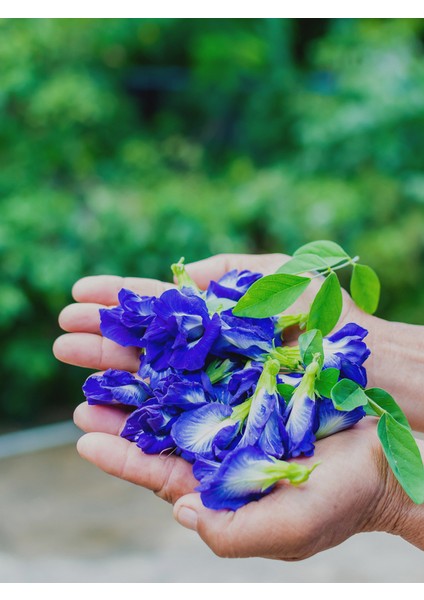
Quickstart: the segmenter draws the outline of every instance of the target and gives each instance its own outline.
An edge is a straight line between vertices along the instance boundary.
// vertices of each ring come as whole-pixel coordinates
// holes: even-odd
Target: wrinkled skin
[[[181,524],[195,530],[217,555],[224,557],[240,557],[257,556],[286,560],[300,560],[339,544],[357,532],[381,530],[400,535],[424,549],[423,530],[423,507],[414,506],[395,480],[387,466],[376,433],[376,419],[368,416],[351,429],[317,442],[315,455],[307,459],[297,459],[309,464],[320,463],[307,482],[296,488],[281,482],[270,494],[235,511],[213,511],[205,508],[194,490],[197,484],[189,464],[179,457],[144,455],[138,447],[118,436],[129,414],[119,409],[82,403],[75,411],[74,421],[86,434],[77,442],[80,455],[106,472],[154,491],[158,496],[174,504],[174,515]],[[54,347],[55,357],[64,362],[97,370],[112,368],[136,372],[139,362],[137,349],[124,348],[101,336],[99,325],[99,308],[117,305],[117,293],[123,287],[144,295],[157,295],[173,286],[155,280],[109,276],[83,278],[74,285],[73,294],[76,303],[64,308],[59,319],[60,325],[67,333],[56,340]],[[187,271],[201,288],[206,288],[211,279],[215,280],[233,268],[272,273],[289,257],[274,254],[257,256],[243,255],[219,255],[188,266]],[[379,328],[383,321],[365,314],[356,307],[345,291],[344,308],[336,329],[353,320],[371,331],[367,343],[378,354]],[[322,282],[315,278],[307,291],[289,311],[293,313],[307,311],[311,300]],[[406,402],[403,407],[407,415],[421,424],[424,416],[413,403]],[[370,385],[378,385],[383,376],[374,365],[369,371]]]

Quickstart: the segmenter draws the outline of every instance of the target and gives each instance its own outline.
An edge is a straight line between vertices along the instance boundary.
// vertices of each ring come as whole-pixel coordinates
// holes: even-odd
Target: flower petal
[[[277,405],[277,393],[269,394],[265,388],[261,388],[257,389],[253,397],[246,423],[244,432],[239,447],[243,447],[249,445],[253,446],[258,440],[265,427],[267,422]]]
[[[294,457],[298,456],[302,454],[309,456],[313,454],[315,437],[313,433],[313,428],[316,408],[315,401],[306,394],[298,395],[295,392],[287,408],[287,412],[289,416],[285,425],[289,440],[289,456]]]
[[[120,307],[115,307],[111,309],[100,309],[100,329],[103,336],[125,347],[131,346],[138,347],[142,347],[142,338],[145,331],[145,327],[129,327],[123,324],[122,320],[124,313],[123,309]]]
[[[221,463],[214,460],[207,459],[203,458],[198,458],[193,465],[193,474],[196,479],[200,482],[206,482],[206,480],[215,475]]]
[[[365,416],[365,412],[362,406],[348,412],[346,411],[340,411],[335,408],[331,400],[323,398],[317,402],[317,414],[318,428],[315,432],[316,439],[321,439],[348,428],[352,426]]]
[[[230,356],[233,354],[240,354],[251,359],[259,359],[264,354],[269,353],[272,349],[274,337],[274,323],[273,319],[255,319],[234,317],[230,311],[221,313],[221,334],[214,346],[213,352],[222,357]]]
[[[224,428],[229,428],[229,439],[237,433],[238,423],[234,423],[230,418],[232,410],[229,406],[216,403],[212,403],[183,414],[179,418],[174,424],[172,428],[172,435],[177,446],[182,450],[190,453],[194,455],[210,459],[214,458],[214,440],[218,433]]]
[[[287,452],[289,445],[288,435],[284,425],[282,415],[278,410],[274,410],[267,421],[263,430],[256,444],[268,455],[277,458],[283,457]]]

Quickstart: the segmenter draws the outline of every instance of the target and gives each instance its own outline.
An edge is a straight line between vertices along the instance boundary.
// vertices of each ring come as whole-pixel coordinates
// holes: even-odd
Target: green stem
[[[300,313],[295,315],[283,315],[278,318],[276,329],[276,332],[283,332],[287,328],[296,325],[298,325],[300,329],[304,329],[306,325],[308,319],[309,313]]]
[[[387,412],[382,408],[375,402],[368,397],[368,404],[379,417],[380,417]]]
[[[249,398],[244,402],[236,406],[232,409],[232,413],[230,419],[235,422],[240,422],[240,429],[247,417],[248,417],[253,398],[253,396]]]
[[[279,362],[280,368],[286,368],[284,369],[294,370],[298,368],[301,364],[301,359],[300,350],[299,346],[282,346],[274,348],[269,354],[269,357]]]
[[[347,259],[343,262],[340,264],[333,267],[329,267],[323,268],[322,272],[320,272],[316,275],[312,275],[311,279],[319,277],[321,277],[326,274],[331,274],[331,273],[344,268],[347,266],[351,265],[353,266],[359,260],[359,256],[355,256],[357,257]]]
[[[178,263],[171,264],[171,269],[177,282],[178,288],[180,289],[184,287],[189,287],[199,291],[199,289],[195,283],[191,278],[186,271],[184,263],[184,257],[181,257]]]

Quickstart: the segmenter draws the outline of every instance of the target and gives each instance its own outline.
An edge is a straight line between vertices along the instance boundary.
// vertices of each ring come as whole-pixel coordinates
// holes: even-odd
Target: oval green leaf
[[[342,379],[334,386],[331,392],[331,397],[333,404],[337,410],[350,411],[358,407],[367,405],[368,401],[368,397],[359,385],[350,379]]]
[[[291,306],[307,288],[310,282],[310,278],[301,277],[287,274],[276,274],[263,277],[254,283],[233,309],[234,316],[257,318],[264,318],[273,316],[282,312]]]
[[[341,315],[343,303],[341,287],[337,276],[333,271],[325,280],[315,298],[310,309],[307,325],[307,329],[317,329],[321,330],[323,337],[331,332],[336,325]]]
[[[359,307],[366,312],[372,314],[376,311],[379,301],[381,288],[379,278],[373,269],[367,265],[355,264],[353,270],[350,285],[350,290],[352,298]]]
[[[314,355],[319,354],[320,356],[319,365],[322,366],[324,358],[323,347],[323,340],[321,331],[315,329],[301,334],[298,339],[300,354],[302,361],[305,366],[309,365],[314,360]]]
[[[388,413],[399,423],[409,429],[411,428],[404,413],[391,395],[381,388],[371,388],[365,391],[365,392],[369,399],[384,411]],[[372,406],[368,406],[369,413],[378,416],[382,413],[373,410]]]
[[[331,398],[331,392],[334,386],[337,384],[340,373],[341,372],[337,369],[331,367],[322,370],[318,378],[315,383],[315,389],[318,394],[327,398]]]
[[[424,468],[421,455],[415,440],[410,431],[393,418],[390,414],[384,413],[379,420],[377,428],[378,435],[388,462],[397,480],[411,499],[417,504],[424,504]]]
[[[296,388],[295,387],[288,384],[278,384],[277,387],[278,393],[281,395],[287,405],[290,400]]]
[[[343,250],[343,248],[334,242],[326,240],[316,240],[318,241],[311,242],[302,246],[294,252],[294,256],[296,257],[300,255],[313,254],[318,256],[325,260],[326,264],[330,264],[327,261],[332,261],[332,266],[344,260],[350,259],[349,255]]]
[[[318,256],[313,254],[303,254],[298,256],[295,256],[281,266],[276,272],[279,273],[292,274],[296,275],[309,272],[310,271],[315,271],[326,270],[329,266],[325,260]]]

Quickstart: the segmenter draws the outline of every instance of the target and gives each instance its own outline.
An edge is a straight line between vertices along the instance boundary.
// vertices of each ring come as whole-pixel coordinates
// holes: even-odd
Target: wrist
[[[379,531],[384,531],[391,534],[400,536],[408,542],[424,550],[424,505],[417,505],[409,498],[395,478],[384,457],[382,452],[379,466],[382,476],[384,492],[381,495],[375,513],[377,516],[374,526],[374,530]],[[424,441],[417,439],[417,444],[420,450],[422,456],[424,456]]]
[[[368,388],[375,387],[383,388],[393,396],[405,413],[412,428],[417,431],[424,431],[424,338],[423,334],[424,328],[420,326],[388,321],[371,315],[362,315],[361,324],[370,332],[365,340],[372,353],[365,364],[368,376]]]

